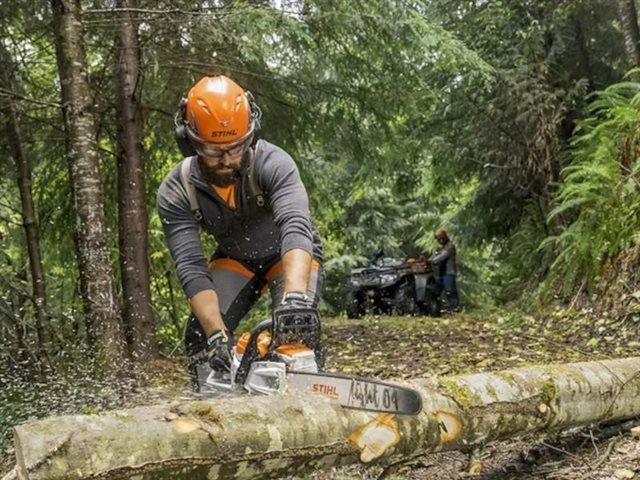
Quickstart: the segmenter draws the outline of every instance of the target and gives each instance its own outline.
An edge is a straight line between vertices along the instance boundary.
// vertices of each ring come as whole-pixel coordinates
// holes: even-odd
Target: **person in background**
[[[439,246],[431,260],[435,273],[438,285],[445,294],[447,302],[447,309],[449,313],[455,313],[459,311],[459,299],[456,281],[456,275],[457,271],[456,262],[456,248],[444,228],[439,228],[435,233],[435,238],[438,242]]]

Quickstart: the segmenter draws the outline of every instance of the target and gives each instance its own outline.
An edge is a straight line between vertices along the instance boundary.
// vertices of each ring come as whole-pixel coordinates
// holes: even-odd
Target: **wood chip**
[[[640,426],[636,426],[636,427],[630,429],[631,436],[634,438],[639,439],[640,439]]]
[[[615,450],[616,453],[627,454],[629,451],[629,447],[625,445],[619,445],[621,446],[616,446],[614,450]]]
[[[635,473],[632,471],[628,469],[616,469],[614,473],[614,477],[617,479],[623,480],[628,479],[626,480],[632,479],[635,477]]]

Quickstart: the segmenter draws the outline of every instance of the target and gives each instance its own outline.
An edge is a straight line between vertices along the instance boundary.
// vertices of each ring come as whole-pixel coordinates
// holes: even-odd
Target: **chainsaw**
[[[423,407],[420,395],[414,390],[378,380],[321,372],[324,361],[322,345],[320,339],[320,320],[316,310],[299,308],[262,322],[240,337],[233,349],[233,359],[229,373],[212,371],[203,383],[212,392],[233,392],[245,390],[252,394],[273,395],[293,391],[303,391],[332,398],[344,407],[371,411],[410,415],[417,415]]]

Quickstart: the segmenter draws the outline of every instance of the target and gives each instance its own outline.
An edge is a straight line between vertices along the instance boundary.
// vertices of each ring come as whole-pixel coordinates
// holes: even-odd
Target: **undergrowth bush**
[[[596,93],[588,110],[589,116],[578,124],[570,151],[573,162],[564,169],[556,198],[557,204],[548,215],[548,222],[564,225],[557,234],[551,235],[541,242],[538,251],[552,254],[554,259],[545,281],[546,291],[555,291],[566,297],[580,287],[592,292],[603,265],[622,251],[632,247],[638,240],[640,205],[640,163],[638,159],[640,116],[640,82],[623,82]]]

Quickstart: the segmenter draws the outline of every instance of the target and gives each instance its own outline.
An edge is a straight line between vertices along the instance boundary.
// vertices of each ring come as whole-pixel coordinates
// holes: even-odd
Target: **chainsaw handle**
[[[267,330],[272,330],[273,322],[271,319],[267,319],[256,325],[252,330],[243,356],[235,376],[235,383],[243,386],[247,376],[251,365],[259,353],[258,346],[258,338],[261,333]]]

